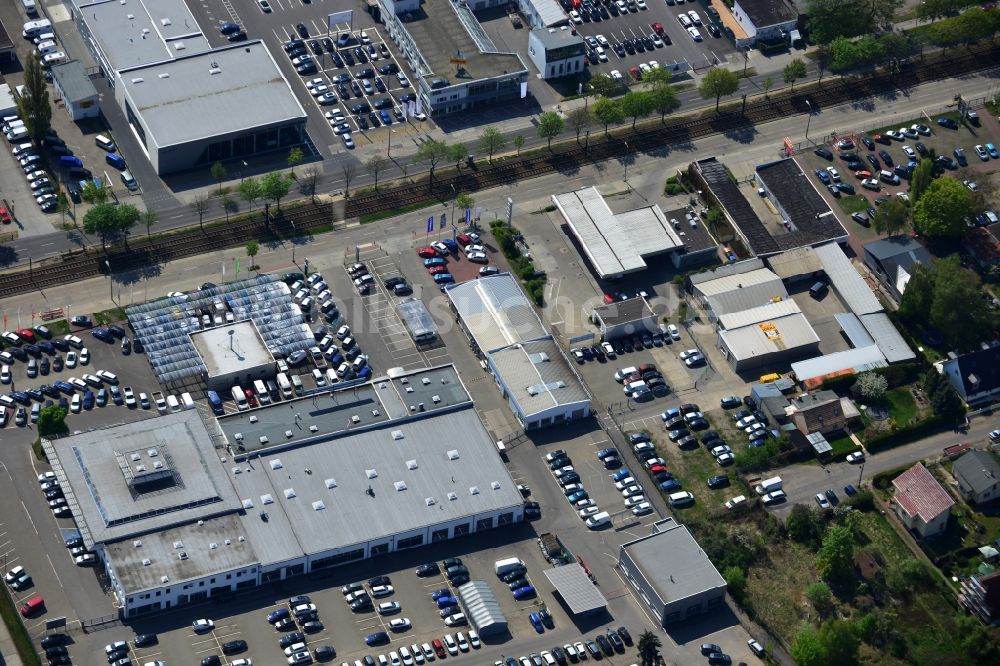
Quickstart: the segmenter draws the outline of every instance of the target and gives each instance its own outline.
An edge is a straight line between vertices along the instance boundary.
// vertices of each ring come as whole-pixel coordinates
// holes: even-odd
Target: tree
[[[783,78],[785,83],[791,84],[791,90],[794,91],[794,81],[805,78],[807,72],[805,62],[798,58],[795,58],[786,65],[783,72]]]
[[[773,79],[768,75],[761,83],[763,89],[765,93],[765,98],[769,98],[769,91],[773,86]]]
[[[433,183],[435,168],[440,161],[447,158],[449,154],[447,143],[431,138],[429,138],[420,145],[415,155],[415,161],[428,163],[429,169],[429,177],[430,183]]]
[[[305,156],[301,148],[296,146],[290,150],[286,160],[289,167],[293,168],[304,161]],[[291,174],[295,174],[293,170]]]
[[[829,45],[819,45],[815,53],[815,60],[818,71],[818,85],[821,85],[824,72],[830,65],[832,59],[832,55],[828,46]]]
[[[825,649],[827,663],[832,665],[849,664],[857,664],[860,641],[857,630],[853,623],[837,619],[831,619],[826,621],[820,629],[819,636]]]
[[[665,115],[675,110],[680,104],[675,87],[665,82],[663,83],[658,83],[650,90],[648,94],[650,98],[653,110],[661,115],[661,124],[665,119]]]
[[[158,213],[154,210],[149,209],[142,212],[141,219],[147,230],[147,239],[151,242],[151,227],[158,221],[159,217]]]
[[[18,114],[24,123],[25,128],[33,143],[37,146],[51,126],[51,106],[49,100],[48,90],[40,55],[33,48],[25,63],[23,88],[17,101]]]
[[[304,192],[309,194],[313,205],[316,201],[316,195],[321,176],[320,170],[315,166],[310,166],[304,170],[303,174],[298,179],[300,186]]]
[[[590,90],[598,97],[609,97],[620,89],[620,84],[609,76],[604,74],[597,74],[591,78],[589,85]]]
[[[820,517],[816,511],[803,504],[794,504],[786,522],[786,529],[790,537],[796,541],[814,547],[820,543],[824,528]]]
[[[965,411],[964,403],[952,385],[950,383],[942,382],[930,397],[931,406],[934,414],[948,422],[956,422],[964,415]]]
[[[67,410],[57,405],[52,405],[41,409],[38,416],[37,427],[39,436],[44,437],[49,437],[55,435],[67,434],[69,430],[65,422],[65,418],[67,414]]]
[[[628,117],[633,119],[632,129],[634,129],[638,118],[648,116],[653,110],[653,104],[649,94],[643,91],[630,91],[623,96],[621,102],[623,113]]]
[[[812,42],[819,44],[828,44],[838,37],[853,37],[873,32],[874,25],[872,5],[881,1],[893,3],[897,0],[808,0],[802,13],[809,16],[808,25]]]
[[[710,99],[714,97],[716,100],[716,111],[718,113],[721,97],[730,95],[736,92],[739,86],[739,79],[735,73],[729,70],[718,67],[713,67],[707,71],[699,87],[699,93],[703,99]]]
[[[121,204],[116,206],[115,217],[119,237],[124,243],[128,248],[128,238],[132,229],[142,218],[142,212],[135,206],[131,204]]]
[[[97,204],[106,202],[108,197],[108,192],[106,187],[102,186],[97,186],[93,180],[87,180],[81,191],[81,197],[86,203]]]
[[[854,543],[850,528],[844,525],[833,525],[824,537],[817,558],[817,568],[824,579],[836,584],[845,584],[851,580],[854,574],[853,567]]]
[[[816,629],[808,624],[803,624],[796,634],[791,647],[790,652],[797,666],[827,666],[828,663],[826,649]]]
[[[537,132],[540,137],[547,139],[548,148],[551,149],[551,143],[552,139],[562,132],[564,127],[564,120],[556,111],[546,111],[538,118]]]
[[[891,197],[879,207],[872,221],[874,229],[880,234],[885,234],[891,237],[903,232],[908,227],[911,213],[911,208],[904,200],[898,197]]]
[[[250,176],[241,181],[236,189],[239,194],[249,205],[252,212],[254,202],[262,198],[264,194],[262,184],[256,177]]]
[[[344,187],[345,197],[349,197],[349,190],[351,182],[356,172],[356,165],[352,162],[344,162],[341,166],[341,170],[344,181]]]
[[[462,163],[468,155],[468,153],[465,145],[460,143],[448,145],[448,154],[450,159],[455,162],[456,168],[460,168]]]
[[[246,251],[247,255],[250,259],[251,264],[250,268],[253,269],[254,267],[254,257],[258,254],[259,250],[259,243],[255,240],[251,240],[246,243]]]
[[[523,146],[525,142],[525,137],[521,134],[516,134],[513,140],[513,144],[517,151],[517,155],[519,158],[520,151]]]
[[[261,188],[261,193],[263,198],[273,200],[280,211],[280,203],[281,199],[288,195],[291,186],[290,179],[279,172],[269,172],[263,176],[260,182]]]
[[[991,316],[983,299],[980,280],[976,273],[963,267],[957,254],[952,254],[936,263],[933,268],[934,284],[928,318],[929,322],[936,330],[941,331],[952,345],[960,349],[973,349],[979,340],[988,337],[993,329]]]
[[[608,129],[610,125],[620,123],[624,118],[624,113],[620,100],[616,100],[604,97],[595,100],[595,104],[591,108],[591,112],[596,120],[604,126],[606,137],[608,134]]]
[[[964,218],[971,213],[971,193],[959,180],[948,177],[934,179],[916,203],[913,210],[914,228],[924,236],[957,238],[964,234],[966,230]]]
[[[934,161],[928,158],[922,158],[911,175],[910,184],[910,195],[914,202],[919,201],[926,189],[934,179]]]
[[[723,572],[723,577],[727,585],[727,588],[730,594],[738,603],[742,603],[745,597],[747,580],[743,569],[737,566],[729,566]]]
[[[226,217],[226,221],[228,224],[230,212],[235,210],[235,200],[229,192],[225,192],[220,198],[220,202],[224,211]]]
[[[578,107],[569,112],[567,117],[567,121],[569,125],[575,132],[577,144],[579,141],[581,131],[589,125],[592,119],[588,109],[582,107]]]
[[[893,567],[887,568],[885,575],[886,586],[892,593],[906,595],[917,589],[922,589],[931,582],[932,578],[925,564],[921,561],[913,557],[907,557]]]
[[[888,382],[884,376],[876,372],[870,371],[863,372],[858,376],[856,385],[858,394],[863,398],[872,402],[877,402],[882,400],[885,396],[886,391],[888,387]]]
[[[210,170],[211,175],[217,182],[219,186],[219,194],[222,195],[222,183],[227,174],[227,169],[222,163],[217,161],[211,165]]]
[[[488,153],[488,160],[491,162],[494,153],[503,149],[506,145],[506,139],[502,133],[495,127],[486,127],[479,137],[477,144],[478,151]]]
[[[459,210],[464,211],[467,209],[472,209],[475,203],[475,199],[469,194],[465,192],[459,192],[455,198],[455,205]]]
[[[112,204],[103,202],[94,205],[85,214],[83,220],[83,227],[86,234],[96,234],[101,238],[102,248],[106,250],[107,242],[112,242],[118,237],[118,224],[116,214],[116,207]]]
[[[365,168],[368,174],[373,177],[375,190],[377,191],[379,178],[380,173],[388,167],[388,160],[379,154],[375,154],[365,163]]]
[[[826,615],[832,607],[833,596],[829,586],[822,582],[817,582],[808,586],[805,590],[804,595],[811,605],[822,615]]]
[[[638,652],[644,666],[651,666],[655,663],[659,650],[662,645],[661,641],[654,633],[647,629],[639,635],[637,645]]]
[[[62,219],[62,224],[65,225],[65,219],[66,215],[71,209],[70,201],[66,194],[67,193],[61,187],[57,194],[57,210],[60,214]],[[76,224],[75,217],[74,219],[74,227]]]
[[[209,196],[206,194],[197,194],[190,205],[196,212],[199,218],[199,225],[202,231],[204,231],[203,224],[203,215],[207,212],[209,205]]]

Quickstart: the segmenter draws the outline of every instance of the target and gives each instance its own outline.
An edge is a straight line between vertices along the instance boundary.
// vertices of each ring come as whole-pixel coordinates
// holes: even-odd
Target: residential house
[[[956,460],[953,467],[952,473],[958,484],[961,495],[967,501],[973,504],[979,504],[992,501],[1000,497],[1000,465],[990,451],[973,450],[966,453]]]
[[[931,537],[943,533],[946,529],[954,501],[926,468],[919,462],[892,481],[895,491],[892,502],[893,508],[908,529],[923,538]]]
[[[785,411],[789,419],[803,435],[818,433],[826,434],[843,430],[851,418],[857,418],[860,414],[849,399],[841,399],[834,391],[824,390],[813,393],[801,395],[790,400]]]
[[[970,405],[991,401],[1000,398],[1000,344],[953,357],[942,362],[941,370],[965,402]]]
[[[931,255],[919,242],[908,236],[896,236],[871,242],[864,245],[864,261],[898,303],[901,299],[905,288],[917,265],[922,265],[930,269],[933,262]]]
[[[960,604],[986,624],[996,624],[1000,619],[1000,572],[995,572],[987,575],[974,574],[961,582],[959,598]]]

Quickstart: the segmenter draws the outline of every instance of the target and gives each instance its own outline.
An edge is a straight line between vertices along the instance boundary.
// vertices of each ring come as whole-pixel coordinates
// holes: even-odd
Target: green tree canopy
[[[414,157],[415,161],[426,163],[429,167],[429,174],[430,182],[433,182],[435,169],[438,163],[449,157],[448,145],[441,141],[431,138],[421,143]]]
[[[894,236],[906,230],[910,221],[911,209],[907,202],[899,197],[889,197],[877,210],[872,222],[874,229],[880,234],[885,234],[889,236]]]
[[[790,537],[796,541],[814,547],[818,546],[821,540],[824,529],[823,521],[817,512],[804,504],[794,504],[786,522],[786,529]]]
[[[932,181],[914,206],[913,213],[914,226],[918,233],[928,236],[957,238],[963,235],[966,229],[964,218],[971,213],[972,196],[970,191],[959,180],[948,177],[941,177]]]
[[[803,624],[796,634],[791,647],[790,652],[797,666],[828,666],[826,648],[817,630],[809,624]]]
[[[665,82],[658,82],[653,87],[648,94],[651,100],[652,106],[652,110],[661,115],[661,124],[664,120],[666,115],[677,109],[680,104],[675,87]]]
[[[658,652],[662,644],[657,635],[647,629],[639,635],[637,645],[638,652],[644,666],[651,666],[655,663]]]
[[[252,176],[247,176],[236,188],[237,192],[249,205],[252,211],[254,202],[260,199],[264,196],[263,188],[260,180]]]
[[[716,102],[716,111],[719,110],[720,101],[722,96],[727,96],[737,92],[739,85],[739,78],[735,73],[727,69],[719,67],[713,67],[706,72],[698,89],[700,94],[703,99],[710,99],[715,98]]]
[[[783,71],[783,76],[785,83],[791,84],[791,89],[794,90],[794,85],[795,81],[805,78],[807,71],[805,62],[799,58],[795,58],[786,65]]]
[[[934,163],[932,159],[926,157],[921,159],[917,166],[912,172],[910,182],[910,195],[914,202],[919,201],[923,194],[934,179]]]
[[[273,200],[280,211],[280,203],[281,199],[288,195],[291,185],[290,179],[280,172],[269,172],[263,176],[260,182],[262,198]]]
[[[604,126],[606,136],[610,125],[619,123],[624,119],[625,115],[620,100],[611,99],[606,97],[602,97],[595,102],[591,107],[591,112],[596,120]]]
[[[623,113],[628,117],[633,118],[632,128],[634,129],[638,118],[648,116],[653,110],[653,102],[649,94],[644,91],[630,91],[623,96],[621,101]]]
[[[854,37],[875,32],[875,28],[890,25],[896,9],[902,4],[901,0],[807,0],[803,13],[809,16],[808,24],[812,41],[821,44],[828,44],[838,37]]]
[[[38,145],[51,125],[51,106],[49,100],[47,83],[44,77],[44,70],[41,63],[41,57],[33,48],[25,61],[24,70],[24,87],[17,101],[18,114],[23,122],[28,135],[34,144]]]
[[[620,84],[609,76],[604,74],[597,74],[591,78],[589,84],[589,89],[596,95],[600,97],[608,97],[619,90]]]
[[[38,434],[42,437],[47,437],[58,435],[67,434],[69,430],[65,422],[65,418],[67,414],[67,410],[57,405],[44,407],[40,410],[37,424]]]
[[[506,139],[502,133],[495,127],[486,127],[479,136],[477,144],[478,151],[488,153],[488,159],[492,162],[492,157],[495,152],[503,149],[506,145]]]
[[[824,579],[835,584],[845,584],[853,579],[854,573],[853,565],[854,547],[853,535],[849,527],[842,525],[835,525],[830,527],[823,539],[817,557],[817,568]]]
[[[448,153],[449,159],[455,163],[457,169],[468,155],[468,152],[465,145],[461,143],[457,143],[448,145]]]
[[[808,586],[805,590],[804,595],[811,605],[822,615],[826,615],[832,607],[833,596],[829,586],[822,582],[817,582]]]
[[[84,215],[83,224],[84,231],[89,234],[96,234],[101,238],[102,246],[106,248],[107,244],[122,241],[126,242],[131,229],[142,217],[142,213],[134,206],[130,204],[115,205],[108,203],[97,203]]]
[[[831,665],[858,664],[858,653],[860,645],[860,639],[853,623],[837,619],[831,619],[824,623],[819,632],[820,637],[825,649],[827,663]]]
[[[568,124],[575,133],[577,142],[579,142],[580,133],[593,121],[588,109],[581,107],[577,107],[568,113],[567,120]]]
[[[549,148],[551,148],[551,143],[552,139],[562,132],[564,127],[564,120],[556,111],[547,111],[538,118],[537,132],[540,137],[546,139]]]

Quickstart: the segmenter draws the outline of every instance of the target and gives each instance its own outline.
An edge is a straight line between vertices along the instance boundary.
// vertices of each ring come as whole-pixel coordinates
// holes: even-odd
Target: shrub
[[[940,416],[934,415],[907,425],[901,426],[890,432],[881,433],[872,437],[866,438],[865,447],[870,453],[875,453],[920,439],[937,431],[946,423],[946,419]]]

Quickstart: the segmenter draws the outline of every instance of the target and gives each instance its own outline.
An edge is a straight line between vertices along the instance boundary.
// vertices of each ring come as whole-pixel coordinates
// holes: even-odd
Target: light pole
[[[629,148],[627,141],[624,142],[626,152],[624,158],[624,175],[623,180],[627,181],[627,171],[629,156],[628,152]]]
[[[241,161],[242,165],[242,168],[240,172],[241,185],[244,181],[244,177],[243,170],[248,168],[248,163],[244,160]]]
[[[451,216],[452,224],[454,224],[455,205],[457,197],[457,193],[454,184],[450,184],[451,189],[453,194],[453,198],[451,212]]]
[[[860,491],[863,474],[864,466],[865,462],[862,462],[859,472],[858,487]]]
[[[391,129],[393,130],[390,130],[390,134],[387,147],[387,157],[391,158],[391,150],[392,134],[396,133],[395,132],[395,129]]]
[[[114,304],[113,283],[112,270],[108,259],[104,259],[104,263],[108,270],[109,282],[109,290],[111,299]]]
[[[807,123],[805,133],[805,138],[808,142],[808,137],[809,127],[811,122],[812,110],[811,104],[809,100],[805,100],[808,110]]]

